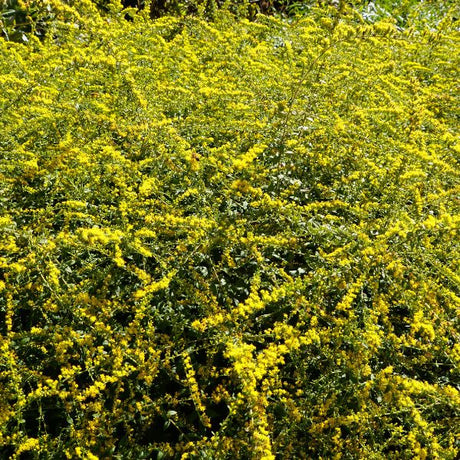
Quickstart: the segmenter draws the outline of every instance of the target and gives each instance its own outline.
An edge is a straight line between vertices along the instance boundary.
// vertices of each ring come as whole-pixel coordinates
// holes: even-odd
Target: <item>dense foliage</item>
[[[0,0],[0,35],[9,40],[22,42],[30,40],[27,36],[31,33],[36,36],[42,38],[48,33],[57,20],[61,19],[77,9],[77,16],[86,11],[85,20],[91,21],[101,14],[109,16],[125,8],[125,19],[129,19],[133,13],[142,12],[145,17],[156,18],[168,15],[182,17],[194,16],[209,20],[214,20],[218,11],[224,10],[239,18],[255,19],[259,13],[270,15],[280,15],[284,17],[294,17],[307,14],[316,9],[334,6],[343,13],[351,6],[362,15],[362,19],[371,23],[390,17],[394,18],[398,27],[405,26],[416,18],[426,25],[435,25],[447,14],[451,14],[456,0],[299,0],[82,0]]]
[[[313,8],[305,18],[288,21],[260,15],[251,22],[218,10],[213,23],[194,17],[166,17],[151,21],[148,16],[110,6],[112,12],[101,15],[92,1],[57,2],[41,40],[30,31],[24,44],[0,39],[0,458],[236,459],[361,458],[371,459],[456,458],[458,453],[460,264],[460,185],[458,121],[459,35],[449,13],[430,30],[417,23],[399,30],[392,19],[369,24],[350,8]]]

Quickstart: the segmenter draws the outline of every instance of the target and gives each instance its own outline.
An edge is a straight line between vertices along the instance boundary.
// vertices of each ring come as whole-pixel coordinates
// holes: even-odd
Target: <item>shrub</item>
[[[153,22],[133,13],[133,21],[124,21],[124,14],[97,15],[91,2],[79,2],[80,9],[64,8],[55,16],[52,32],[41,42],[31,36],[27,45],[0,40],[0,385],[0,456],[7,458],[255,458],[457,458],[456,420],[459,404],[458,383],[459,229],[458,114],[458,34],[448,15],[435,29],[397,29],[391,19],[371,25],[357,22],[352,10],[312,10],[311,16],[292,22],[260,16],[252,22],[220,12],[212,24],[195,17],[164,17]]]
[[[371,23],[387,18],[395,17],[399,27],[406,27],[416,23],[424,23],[428,26],[435,25],[454,10],[455,0],[427,0],[420,3],[416,0],[378,0],[374,2],[366,0],[356,0],[352,1],[338,0],[241,0],[234,1],[223,0],[55,0],[0,0],[0,34],[9,41],[26,42],[31,34],[42,39],[48,33],[53,33],[56,22],[65,18],[82,18],[81,13],[86,12],[86,21],[92,21],[100,15],[122,14],[126,20],[131,20],[133,14],[140,13],[153,19],[168,15],[183,17],[192,15],[214,21],[219,10],[229,12],[237,18],[247,18],[254,20],[259,13],[289,17],[303,16],[318,8],[344,12],[351,5],[356,8],[355,13],[361,14],[360,19]]]

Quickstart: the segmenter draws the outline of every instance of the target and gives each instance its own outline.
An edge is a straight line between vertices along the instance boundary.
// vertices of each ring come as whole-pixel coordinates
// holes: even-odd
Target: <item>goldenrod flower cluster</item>
[[[130,10],[130,21],[118,2],[111,2],[104,16],[90,1],[72,2],[53,0],[49,31],[40,40],[33,34],[22,44],[0,38],[0,458],[165,459],[453,459],[458,458],[460,264],[460,191],[458,118],[459,34],[451,13],[430,30],[415,19],[411,27],[401,28],[390,18],[371,24],[341,1],[340,8],[311,9],[310,15],[289,21],[273,17],[238,19],[222,9],[210,23],[197,17],[164,17],[154,21]]]

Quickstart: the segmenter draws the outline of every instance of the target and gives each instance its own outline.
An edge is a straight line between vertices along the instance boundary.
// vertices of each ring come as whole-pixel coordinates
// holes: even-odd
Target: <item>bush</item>
[[[0,36],[9,40],[20,42],[27,42],[31,34],[43,39],[46,34],[54,33],[56,22],[77,18],[82,19],[81,13],[86,13],[86,21],[92,21],[100,15],[123,15],[125,19],[132,20],[133,15],[140,13],[153,19],[168,15],[183,17],[196,16],[213,21],[219,11],[229,12],[237,18],[255,19],[259,13],[293,18],[309,14],[316,9],[329,10],[334,15],[337,10],[343,13],[351,5],[360,19],[372,23],[383,19],[395,18],[399,27],[408,27],[416,23],[423,23],[427,26],[433,26],[455,10],[453,0],[427,0],[420,3],[416,0],[378,0],[374,2],[367,0],[356,0],[352,1],[336,0],[241,0],[234,1],[224,0],[81,0],[77,2],[73,0],[0,0]]]
[[[458,451],[456,425],[459,404],[458,383],[459,232],[458,49],[458,34],[448,16],[433,30],[415,28],[399,31],[391,20],[365,25],[350,11],[312,9],[311,16],[292,22],[260,16],[252,22],[220,12],[212,25],[196,17],[149,20],[133,13],[131,22],[121,14],[97,15],[91,3],[82,1],[79,9],[63,8],[56,15],[51,33],[41,42],[31,36],[27,45],[0,40],[0,392],[0,458],[255,458],[456,458]]]

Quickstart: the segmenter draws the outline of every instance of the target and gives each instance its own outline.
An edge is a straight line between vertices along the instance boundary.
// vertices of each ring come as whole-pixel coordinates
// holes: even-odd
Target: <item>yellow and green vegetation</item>
[[[150,17],[149,8],[124,10],[118,2],[64,1],[18,2],[23,12],[38,2],[45,12],[36,22],[27,16],[28,31],[3,16],[0,43],[0,458],[25,459],[456,459],[459,454],[460,161],[459,116],[459,33],[454,8],[425,22],[414,5],[402,25],[390,16],[370,21],[343,1],[336,6],[309,6],[308,14],[286,17],[233,13],[221,5],[206,16],[208,2],[199,2],[194,15]]]

